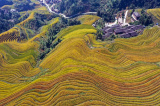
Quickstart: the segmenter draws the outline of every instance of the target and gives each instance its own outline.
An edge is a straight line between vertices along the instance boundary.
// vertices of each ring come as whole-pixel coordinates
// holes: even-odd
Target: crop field
[[[100,19],[100,17],[91,15],[83,15],[79,17],[78,20],[81,21],[82,24],[92,25],[96,20]]]
[[[158,19],[160,20],[160,8],[157,8],[153,9],[148,9],[147,12],[148,13],[153,15]]]
[[[20,106],[28,106],[32,105],[41,106],[87,106],[91,105],[102,106],[137,106],[144,105],[142,106],[160,105],[160,34],[160,27],[154,27],[150,29],[145,29],[142,35],[135,37],[126,39],[122,38],[115,39],[115,41],[110,44],[102,41],[97,41],[95,35],[97,31],[92,25],[92,21],[89,25],[85,24],[70,26],[57,33],[56,38],[53,42],[55,42],[59,39],[63,40],[39,63],[37,63],[38,50],[39,44],[34,40],[41,36],[45,36],[46,31],[52,26],[59,21],[59,18],[54,18],[49,24],[42,27],[40,34],[39,34],[23,43],[19,43],[15,41],[4,42],[0,43],[0,105],[9,106],[17,105]],[[19,24],[23,26],[26,21]]]
[[[32,12],[28,18],[17,25],[24,26],[25,26],[26,23],[35,18],[34,17],[35,12]]]
[[[18,28],[17,27],[13,27],[13,28],[7,31],[0,34],[0,43],[3,42],[16,40],[20,37],[20,33]]]
[[[45,35],[48,31],[51,27],[52,29],[52,26],[58,22],[59,22],[59,18],[55,18],[53,19],[49,22],[50,24],[43,26],[40,33],[35,36],[28,41],[33,41],[40,38],[41,37],[45,37]]]

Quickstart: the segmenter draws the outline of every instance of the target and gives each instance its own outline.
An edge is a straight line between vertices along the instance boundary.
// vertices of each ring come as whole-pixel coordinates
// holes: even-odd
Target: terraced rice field
[[[53,19],[49,22],[50,24],[43,26],[40,33],[35,36],[28,41],[33,41],[40,38],[41,37],[45,37],[45,35],[48,31],[51,27],[52,29],[52,26],[58,22],[59,22],[59,18],[55,18]]]
[[[20,33],[18,28],[17,27],[13,27],[13,28],[7,31],[0,34],[0,43],[3,42],[16,40],[20,37]]]
[[[148,13],[153,15],[158,19],[160,20],[160,8],[157,8],[153,9],[148,9],[147,12]]]
[[[143,34],[133,38],[125,39],[124,38],[116,39],[113,43],[109,44],[105,42],[98,42],[95,37],[96,29],[90,25],[86,25],[82,24],[82,25],[71,26],[63,30],[57,34],[57,39],[61,39],[63,41],[53,49],[43,61],[37,66],[36,64],[36,60],[38,44],[31,40],[25,43],[18,43],[14,42],[0,43],[0,105],[4,105],[8,106],[15,105],[21,106],[25,105],[48,106],[87,106],[91,105],[104,106],[134,106],[145,105],[149,106],[154,105],[160,105],[160,68],[159,64],[160,60],[160,27],[154,27],[151,29],[146,29]],[[46,25],[43,29],[49,28]]]
[[[34,17],[35,12],[32,12],[28,18],[17,25],[23,26],[27,25],[25,24],[27,23],[31,20],[35,18]]]
[[[81,21],[82,24],[92,25],[96,20],[100,19],[100,17],[91,15],[83,15],[79,17],[78,20]]]

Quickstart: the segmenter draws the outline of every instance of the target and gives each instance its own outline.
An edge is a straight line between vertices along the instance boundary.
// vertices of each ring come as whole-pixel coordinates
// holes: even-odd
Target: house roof
[[[134,16],[138,17],[142,16],[137,12],[132,13],[134,14]]]
[[[117,34],[125,33],[124,32],[124,30],[120,29],[116,29],[114,32]]]
[[[123,30],[127,33],[135,31],[131,29],[130,29]]]
[[[126,33],[122,34],[121,33],[120,37],[125,38],[129,38],[130,36],[130,34]]]

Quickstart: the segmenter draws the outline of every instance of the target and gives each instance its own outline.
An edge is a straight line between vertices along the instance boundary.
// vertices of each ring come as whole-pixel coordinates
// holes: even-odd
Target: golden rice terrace
[[[52,18],[47,24],[40,26],[37,32],[32,31],[26,27],[26,23],[34,22],[35,16],[37,9],[35,12],[31,12],[28,18],[9,30],[0,34],[0,106],[89,106],[93,105],[98,106],[160,106],[160,27],[156,26],[144,30],[142,34],[135,37],[124,39],[126,38],[118,38],[109,43],[105,41],[96,40],[96,36],[97,30],[91,25],[96,21],[100,19],[100,17],[89,15],[80,16],[77,20],[81,21],[81,25],[75,25],[66,27],[56,34],[51,43],[54,44],[60,40],[62,41],[55,46],[41,61],[37,61],[39,54],[40,40],[48,37],[49,30],[59,23],[60,17]],[[26,36],[25,40],[18,41],[19,36],[23,31]],[[152,13],[158,18],[158,10]],[[33,36],[30,36],[31,33],[37,35]],[[48,12],[46,17],[50,17]],[[154,10],[148,10],[149,12]]]

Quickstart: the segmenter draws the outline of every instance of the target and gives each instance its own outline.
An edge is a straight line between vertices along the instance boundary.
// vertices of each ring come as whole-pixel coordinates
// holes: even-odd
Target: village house
[[[17,12],[16,9],[11,9],[10,11],[11,13],[16,12]]]
[[[123,38],[128,38],[138,36],[139,33],[144,29],[143,25],[132,25],[123,27],[117,24],[118,25],[114,25],[110,27],[109,26],[105,27],[102,29],[101,29],[104,33],[104,35],[102,37],[103,40],[110,37],[110,36],[114,34],[115,35],[117,35]]]
[[[140,16],[141,16],[138,12],[134,12],[132,15],[132,17],[135,21],[139,20]]]

